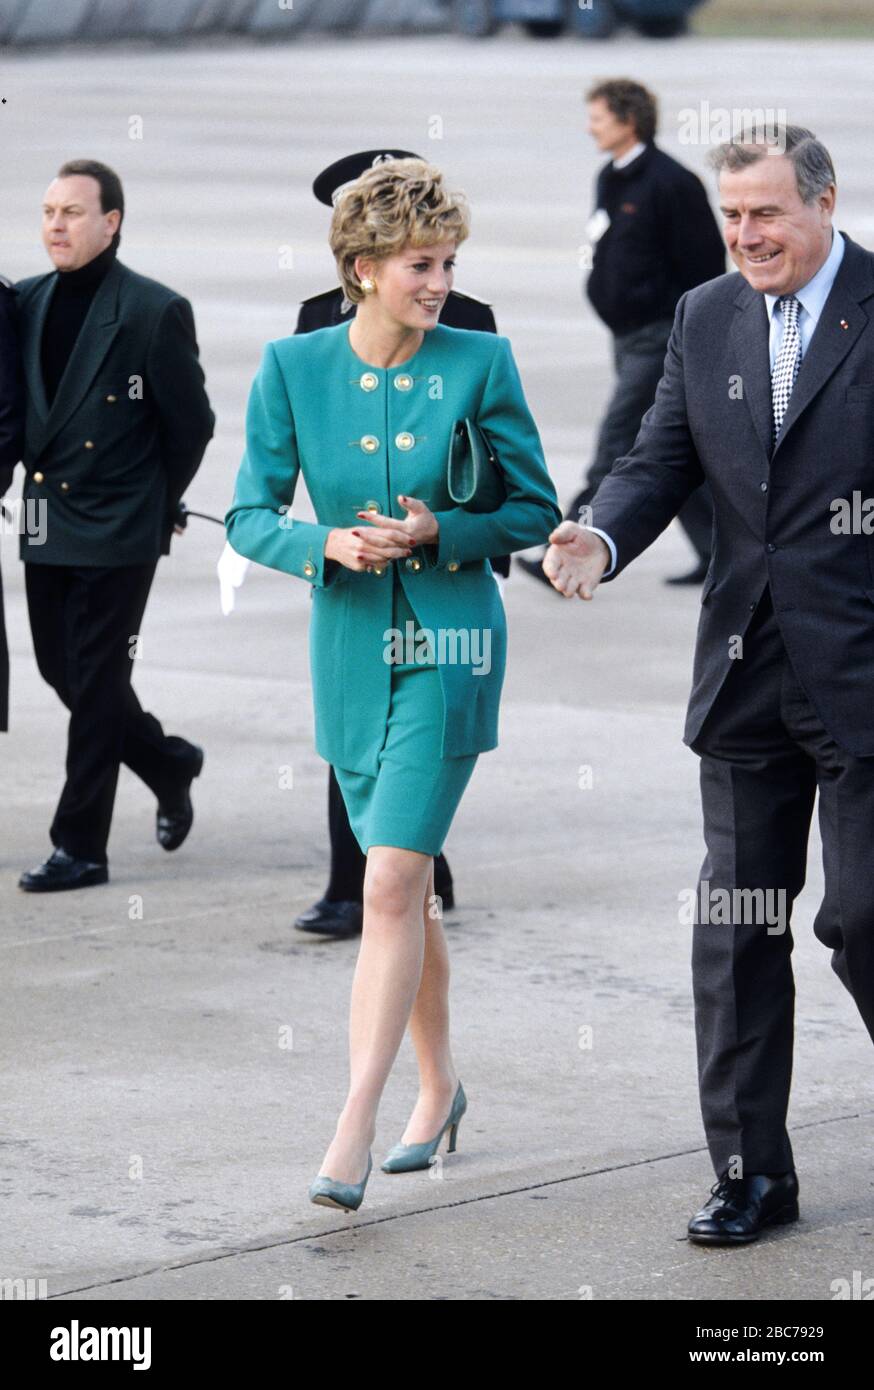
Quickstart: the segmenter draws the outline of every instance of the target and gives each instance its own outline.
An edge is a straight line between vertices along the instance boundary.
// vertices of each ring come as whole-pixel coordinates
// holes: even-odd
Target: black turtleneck
[[[46,396],[51,405],[94,296],[115,258],[116,248],[111,245],[78,269],[58,273],[55,286],[47,313],[41,341],[41,363]]]

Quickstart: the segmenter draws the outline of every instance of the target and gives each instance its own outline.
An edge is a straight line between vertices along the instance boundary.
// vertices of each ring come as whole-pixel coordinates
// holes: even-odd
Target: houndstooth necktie
[[[801,362],[801,344],[798,322],[800,303],[794,295],[780,297],[778,303],[783,315],[783,336],[771,376],[773,420],[773,441],[775,442],[780,431]]]

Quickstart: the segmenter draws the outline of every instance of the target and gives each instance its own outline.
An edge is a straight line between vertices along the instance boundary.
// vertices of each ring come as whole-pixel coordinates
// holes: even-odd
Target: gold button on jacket
[[[44,474],[40,471],[36,471],[33,475],[33,479],[35,483],[40,484],[44,481]]]
[[[379,378],[373,373],[365,373],[360,377],[359,384],[362,390],[369,392],[375,390],[379,384]]]
[[[396,435],[395,440],[396,447],[402,450],[407,450],[412,449],[415,443],[415,438],[410,432],[402,432]]]
[[[394,387],[400,391],[407,391],[411,389],[413,385],[413,378],[407,374],[396,375],[393,381]]]
[[[379,449],[379,442],[378,438],[372,435],[363,435],[360,440],[360,446],[365,452],[372,453]]]

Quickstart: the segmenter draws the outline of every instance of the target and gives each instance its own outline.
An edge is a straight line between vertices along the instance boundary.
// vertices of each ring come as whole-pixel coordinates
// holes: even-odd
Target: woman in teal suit
[[[451,1057],[448,1023],[448,956],[439,907],[433,896],[433,865],[479,753],[496,747],[499,700],[505,665],[506,627],[501,597],[487,557],[542,544],[562,516],[507,338],[439,325],[439,312],[452,283],[455,252],[470,230],[465,201],[445,190],[440,172],[420,159],[377,164],[339,194],[331,224],[331,245],[345,292],[359,307],[350,322],[267,344],[248,404],[246,449],[226,523],[230,543],[241,555],[301,578],[311,586],[310,648],[317,752],[335,768],[354,832],[367,856],[362,935],[350,1006],[350,1089],[310,1197],[351,1211],[360,1205],[370,1169],[378,1103],[407,1026],[416,1050],[420,1076],[419,1097],[404,1134],[382,1166],[389,1173],[426,1167],[447,1130],[451,1150],[466,1100]],[[507,498],[496,512],[477,514],[453,505],[447,489],[446,464],[452,425],[462,417],[475,418],[490,438],[504,474]],[[303,475],[318,521],[310,523],[290,517],[298,474]]]

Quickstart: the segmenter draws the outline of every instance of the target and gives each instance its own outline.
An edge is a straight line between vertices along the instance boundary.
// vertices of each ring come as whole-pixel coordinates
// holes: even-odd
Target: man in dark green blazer
[[[191,826],[190,784],[202,766],[203,750],[181,738],[165,735],[157,719],[143,711],[131,686],[132,661],[139,655],[139,629],[159,556],[168,552],[178,505],[202,458],[215,424],[200,369],[191,304],[173,291],[126,268],[116,258],[124,209],[122,185],[114,172],[95,160],[67,162],[47,189],[43,206],[43,241],[56,270],[18,284],[22,343],[27,389],[24,506],[44,509],[45,525],[21,536],[29,615],[39,670],[70,711],[66,781],[50,832],[55,851],[47,861],[18,881],[25,892],[70,889],[108,881],[107,845],[120,761],[134,770],[158,798],[157,837],[164,850],[178,848]]]

